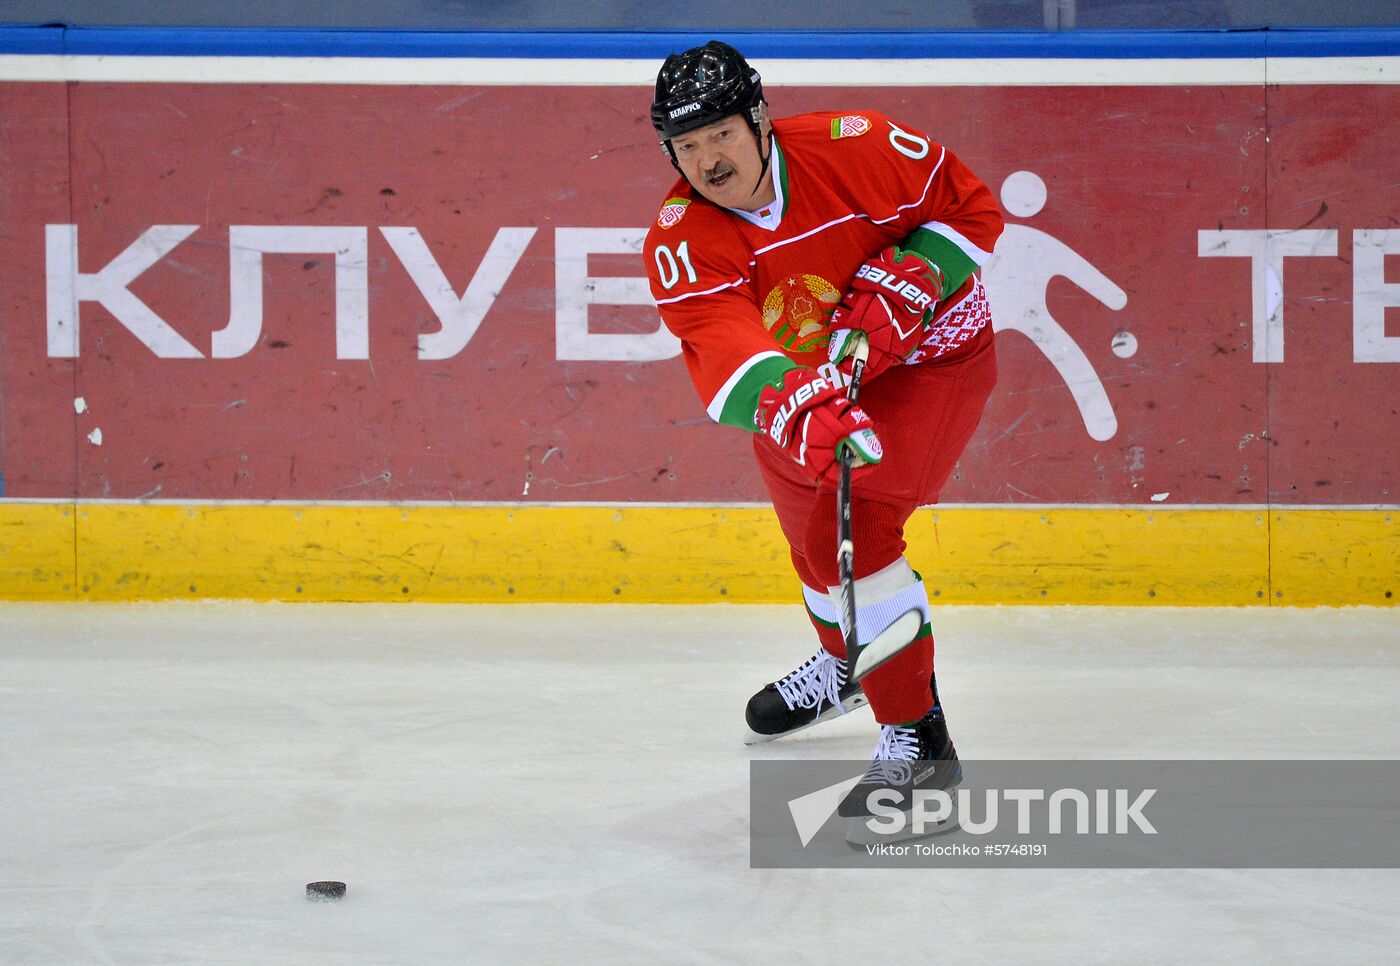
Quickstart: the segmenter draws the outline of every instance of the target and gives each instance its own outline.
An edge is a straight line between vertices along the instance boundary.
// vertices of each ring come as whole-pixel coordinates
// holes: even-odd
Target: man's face
[[[709,201],[725,207],[756,210],[772,200],[759,182],[763,164],[759,143],[742,116],[736,114],[714,123],[673,138],[671,143],[679,166],[690,183]],[[769,127],[765,117],[760,129],[764,141]]]

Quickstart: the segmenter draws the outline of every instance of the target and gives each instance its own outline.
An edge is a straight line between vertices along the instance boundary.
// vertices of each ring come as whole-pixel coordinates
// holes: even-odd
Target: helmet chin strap
[[[767,154],[762,154],[762,142],[759,143],[761,153],[762,163],[760,173],[753,189],[750,194],[750,198],[758,191],[769,169],[772,154],[771,141],[771,132],[768,139],[768,150]]]

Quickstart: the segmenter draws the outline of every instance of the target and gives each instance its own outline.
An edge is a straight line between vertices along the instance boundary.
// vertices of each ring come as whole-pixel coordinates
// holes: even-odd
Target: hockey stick
[[[846,654],[847,681],[858,681],[912,644],[915,640],[923,621],[921,611],[912,609],[900,616],[868,642],[860,643],[857,623],[853,568],[854,551],[851,518],[851,490],[852,446],[842,446],[837,494],[838,516],[838,546],[837,557],[840,586],[840,620]],[[857,401],[869,351],[868,341],[861,334],[854,349],[851,379],[846,395],[853,404]]]
[[[851,682],[860,654],[857,627],[853,569],[853,544],[851,514],[851,496],[852,446],[846,445],[841,448],[837,498],[838,524],[838,546],[837,557],[841,603],[840,618],[846,657],[847,680]],[[868,341],[862,333],[857,336],[847,397],[853,403],[857,402],[869,350]]]

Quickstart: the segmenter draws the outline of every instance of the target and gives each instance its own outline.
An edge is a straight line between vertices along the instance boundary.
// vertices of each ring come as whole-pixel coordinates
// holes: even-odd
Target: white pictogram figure
[[[1070,280],[1110,308],[1119,311],[1127,304],[1126,293],[1068,245],[1045,232],[1022,225],[1008,224],[996,245],[995,254],[982,266],[982,278],[992,304],[995,330],[1022,332],[1041,350],[1065,382],[1075,400],[1089,435],[1098,442],[1113,438],[1117,429],[1116,417],[1102,383],[1088,357],[1048,311],[1046,293],[1050,280],[1060,275]],[[1005,210],[1018,217],[1029,218],[1042,210],[1048,194],[1043,180],[1031,171],[1016,171],[1002,184],[1001,199]],[[1128,332],[1117,332],[1111,345],[1116,355],[1127,358],[1136,350],[1136,339]]]

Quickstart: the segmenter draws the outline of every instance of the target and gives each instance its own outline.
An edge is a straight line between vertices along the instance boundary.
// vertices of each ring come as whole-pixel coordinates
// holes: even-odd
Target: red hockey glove
[[[851,447],[854,467],[869,467],[881,462],[882,448],[869,416],[848,400],[843,389],[811,369],[797,368],[786,372],[781,387],[766,386],[761,393],[755,420],[756,426],[818,481],[835,482],[839,472],[838,447]]]
[[[901,364],[914,352],[926,336],[925,324],[942,295],[943,275],[941,270],[916,253],[891,246],[874,259],[868,260],[857,270],[849,291],[832,315],[829,359],[847,373],[857,333],[864,332],[871,347],[865,374],[869,379],[891,366]]]

